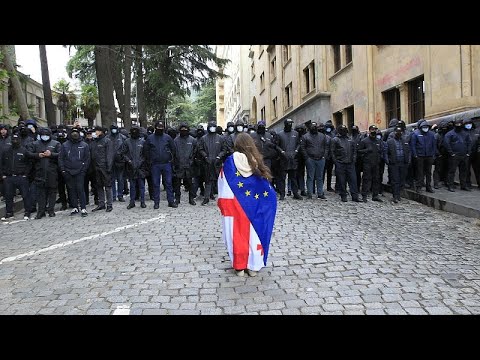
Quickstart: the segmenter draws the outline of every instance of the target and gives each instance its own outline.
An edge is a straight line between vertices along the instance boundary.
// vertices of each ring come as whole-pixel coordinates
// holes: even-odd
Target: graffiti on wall
[[[380,87],[386,87],[387,85],[394,84],[398,81],[399,77],[404,75],[413,68],[417,67],[421,64],[421,60],[419,56],[416,56],[409,61],[405,64],[398,68],[394,71],[383,76],[383,77],[376,81],[376,85]]]

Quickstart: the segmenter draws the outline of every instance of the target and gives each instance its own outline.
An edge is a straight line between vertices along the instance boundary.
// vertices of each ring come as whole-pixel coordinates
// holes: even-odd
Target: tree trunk
[[[89,128],[93,128],[94,126],[94,119],[89,118],[87,119],[88,123],[88,126]]]
[[[125,101],[123,113],[124,126],[126,129],[130,129],[132,124],[131,119],[131,79],[132,57],[132,45],[125,45],[125,60],[124,75]]]
[[[46,45],[39,45],[42,77],[42,81],[43,87],[46,116],[48,126],[56,125],[55,111],[54,106],[52,99],[52,94],[50,85],[49,72],[47,58],[46,49]]]
[[[136,45],[135,57],[136,73],[136,81],[137,101],[137,105],[138,109],[140,126],[146,128],[147,128],[147,119],[145,99],[144,89],[143,70],[142,56],[143,57],[142,45]]]
[[[26,95],[23,93],[16,69],[12,60],[9,55],[8,50],[6,45],[0,45],[0,51],[4,54],[3,61],[5,65],[6,69],[10,74],[10,79],[12,83],[20,118],[25,121],[30,118],[26,99]]]
[[[111,71],[115,93],[120,113],[119,117],[123,120],[125,115],[123,113],[125,105],[125,97],[123,87],[122,70],[121,63],[122,57],[120,52],[122,45],[110,45],[110,61]]]
[[[109,128],[112,123],[117,124],[117,116],[114,100],[113,92],[114,90],[111,72],[109,55],[110,51],[108,45],[95,45],[95,65],[98,88],[100,108],[102,123],[103,127]]]

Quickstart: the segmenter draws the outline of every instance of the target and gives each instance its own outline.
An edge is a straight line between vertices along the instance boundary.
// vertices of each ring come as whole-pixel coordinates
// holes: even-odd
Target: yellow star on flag
[[[259,195],[260,194],[255,194],[254,198],[255,196],[255,200],[256,198],[258,201]]]
[[[237,184],[239,188],[242,188],[243,187],[243,183],[241,182],[240,182]]]
[[[266,190],[263,194],[264,197],[267,197],[268,196],[268,192]]]
[[[245,192],[246,196],[250,196],[251,192],[248,190]]]
[[[236,174],[237,177],[240,176],[240,172],[237,170],[235,174]]]

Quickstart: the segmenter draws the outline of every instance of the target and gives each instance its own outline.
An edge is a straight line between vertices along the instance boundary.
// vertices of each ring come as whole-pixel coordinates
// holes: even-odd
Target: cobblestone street
[[[1,223],[0,258],[0,314],[272,314],[480,314],[480,228],[477,220],[433,209],[406,199],[395,205],[390,202],[390,194],[383,198],[384,203],[342,203],[338,196],[327,193],[328,201],[314,200],[297,201],[290,197],[279,203],[267,267],[263,268],[256,277],[239,277],[234,274],[221,235],[220,212],[214,201],[206,206],[190,206],[185,200],[186,192],[178,209],[168,208],[163,191],[159,210],[153,210],[153,202],[148,201],[146,209],[126,210],[127,203],[115,202],[113,212],[90,213],[93,206],[88,207],[89,217],[69,216],[70,211],[58,212],[55,218]]]

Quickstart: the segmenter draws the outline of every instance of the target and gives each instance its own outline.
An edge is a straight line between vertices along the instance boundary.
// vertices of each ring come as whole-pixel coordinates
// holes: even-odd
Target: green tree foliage
[[[80,106],[84,114],[84,117],[87,118],[89,127],[93,127],[93,122],[100,108],[99,102],[98,93],[96,86],[90,85],[83,85],[82,87],[80,101]]]
[[[212,51],[208,45],[145,45],[144,50],[145,84],[145,95],[147,110],[148,114],[155,118],[164,118],[168,100],[174,96],[181,96],[190,95],[189,87],[198,90],[211,79],[224,76],[223,74],[213,68],[213,64],[221,69],[228,61],[228,60],[218,58]]]
[[[81,84],[96,85],[95,57],[94,54],[94,45],[72,45],[76,50],[76,52],[70,59],[67,64],[66,69],[67,73],[70,78],[75,78],[80,80]]]
[[[58,82],[53,85],[53,89],[58,92],[61,92],[66,94],[68,98],[68,106],[66,112],[66,117],[65,121],[72,120],[77,117],[77,97],[74,93],[72,89],[70,89],[70,83],[66,80],[62,78]]]
[[[216,93],[215,82],[211,79],[201,90],[199,94],[194,103],[195,113],[196,118],[201,122],[216,121]]]

